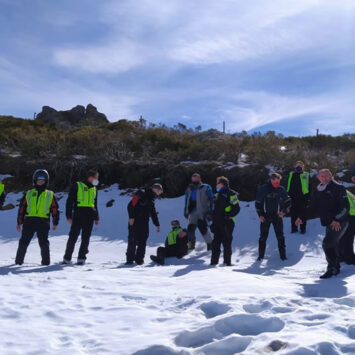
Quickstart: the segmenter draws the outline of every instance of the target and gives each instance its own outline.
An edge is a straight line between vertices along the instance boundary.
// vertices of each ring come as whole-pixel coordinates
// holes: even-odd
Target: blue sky
[[[92,103],[112,121],[123,118],[136,119],[141,115],[150,122],[173,125],[180,121],[191,127],[220,128],[224,119],[228,132],[275,130],[286,135],[313,135],[318,127],[322,133],[335,134],[354,132],[355,100],[355,1],[349,0],[247,0],[171,0],[167,1],[155,0],[59,0],[0,0],[0,113],[23,117],[32,117],[44,104],[59,109],[68,109],[76,105]]]

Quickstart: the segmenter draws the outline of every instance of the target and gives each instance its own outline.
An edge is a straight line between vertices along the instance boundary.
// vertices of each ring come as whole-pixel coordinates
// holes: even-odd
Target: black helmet
[[[40,179],[41,180],[45,180],[45,185],[48,185],[49,181],[49,175],[47,171],[48,170],[42,169],[38,169],[34,171],[33,176],[33,185],[36,186],[36,181]]]

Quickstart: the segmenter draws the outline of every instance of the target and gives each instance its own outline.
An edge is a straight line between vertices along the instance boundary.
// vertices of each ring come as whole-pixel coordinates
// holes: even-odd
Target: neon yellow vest
[[[95,207],[96,190],[95,186],[89,188],[85,183],[81,182],[77,182],[78,189],[77,194],[77,206],[80,207]]]
[[[168,245],[175,245],[177,242],[177,238],[179,233],[183,231],[184,230],[180,227],[178,228],[176,228],[170,231],[168,235]]]
[[[5,186],[3,183],[0,183],[0,196],[3,194]]]
[[[301,182],[302,192],[304,195],[309,193],[309,173],[307,172],[305,172],[300,174],[300,178]],[[291,183],[293,176],[294,172],[290,172],[288,180],[287,188],[287,192],[289,192],[290,191]]]
[[[238,198],[236,194],[232,194],[234,195],[230,195],[230,205],[225,208],[225,212],[231,212],[232,209],[231,205],[233,205],[237,205],[239,202]],[[235,222],[236,218],[234,217],[230,218],[232,219],[235,224]]]
[[[351,192],[347,190],[347,195],[349,202],[350,206],[349,215],[351,216],[355,216],[355,195],[351,193]]]
[[[54,194],[53,191],[45,190],[38,196],[38,192],[35,188],[31,190],[27,191],[26,196],[27,207],[26,212],[26,217],[30,217],[49,218],[50,209],[52,204]]]

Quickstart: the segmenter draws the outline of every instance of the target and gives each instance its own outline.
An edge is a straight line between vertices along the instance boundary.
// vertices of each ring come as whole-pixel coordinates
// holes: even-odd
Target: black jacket
[[[288,193],[291,198],[297,200],[302,200],[309,201],[310,199],[310,194],[303,194],[302,189],[302,187],[300,175],[302,173],[294,172],[293,173],[293,174],[290,185],[290,189]],[[309,192],[311,189],[311,185],[309,181]]]
[[[290,211],[291,203],[291,199],[288,195],[285,188],[282,186],[275,188],[272,185],[270,181],[268,183],[261,186],[258,190],[255,203],[256,210],[259,216],[268,217],[268,216],[272,217],[276,216],[280,212],[287,213]]]
[[[2,207],[5,201],[6,196],[5,189],[2,194],[0,196],[0,208]]]
[[[73,217],[73,213],[74,211],[74,215],[78,213],[90,216],[92,215],[95,221],[99,220],[99,215],[97,205],[98,191],[96,188],[96,195],[94,203],[95,207],[94,208],[90,207],[77,207],[77,199],[78,185],[79,184],[75,183],[71,186],[66,203],[66,218],[68,219],[72,219]],[[90,183],[91,182],[86,181],[81,181],[90,188],[94,186]]]
[[[319,214],[321,221],[322,226],[329,226],[332,221],[338,221],[340,222],[345,220],[348,218],[349,212],[350,207],[345,188],[333,180],[331,180],[323,191],[316,189],[313,201],[309,208],[307,210],[307,219],[315,213]]]
[[[215,195],[214,207],[212,221],[214,225],[223,224],[227,220],[231,218],[236,216],[240,211],[240,207],[239,202],[235,204],[231,203],[230,197],[234,195],[237,200],[238,193],[226,187]],[[225,209],[230,206],[232,209],[228,212],[225,211]],[[238,200],[234,201],[237,202]]]
[[[179,237],[179,235],[176,240],[176,244],[172,245],[169,245],[168,242],[168,238],[166,238],[165,245],[166,250],[167,248],[168,253],[172,251],[179,259],[188,253],[188,241],[187,230],[185,229],[183,229],[183,233],[184,232],[187,234],[183,237]]]
[[[135,225],[139,224],[143,224],[147,225],[149,222],[149,218],[151,218],[155,226],[160,226],[159,222],[158,215],[155,208],[155,195],[151,188],[143,189],[138,191],[134,194],[132,199],[129,203],[127,207],[129,218],[135,219]]]

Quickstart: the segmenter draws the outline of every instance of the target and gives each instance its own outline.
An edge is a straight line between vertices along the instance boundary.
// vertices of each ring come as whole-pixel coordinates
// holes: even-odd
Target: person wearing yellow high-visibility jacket
[[[179,220],[174,220],[170,222],[172,228],[169,233],[166,239],[164,247],[157,247],[157,255],[151,255],[150,257],[152,261],[160,265],[165,265],[165,257],[176,257],[180,259],[188,253],[188,237],[187,230],[181,227]]]
[[[292,201],[291,210],[291,233],[298,233],[298,227],[295,223],[296,219],[301,216],[301,219],[305,221],[300,227],[301,234],[306,234],[306,220],[305,215],[307,207],[310,202],[310,174],[304,171],[304,163],[301,161],[297,161],[295,165],[294,171],[290,172],[287,183],[287,192],[290,197]]]
[[[223,176],[218,177],[216,186],[217,192],[215,196],[214,206],[212,219],[211,230],[214,235],[212,246],[211,265],[216,265],[218,264],[221,251],[221,245],[223,245],[223,250],[224,264],[227,266],[231,266],[233,232],[235,224],[235,217],[240,211],[240,207],[237,192],[233,191],[229,186],[229,180]]]
[[[347,190],[347,195],[350,207],[349,214],[349,225],[346,231],[341,239],[339,243],[339,256],[340,262],[344,262],[349,265],[355,265],[354,241],[355,233],[355,194],[354,194]]]
[[[46,189],[49,182],[49,175],[47,171],[43,169],[37,169],[33,175],[33,182],[34,188],[26,192],[20,202],[17,221],[17,229],[19,233],[23,224],[21,239],[20,237],[15,263],[22,266],[27,249],[35,233],[36,233],[41,251],[42,265],[50,265],[50,254],[48,236],[50,225],[50,215],[52,215],[53,230],[56,230],[59,220],[59,215],[58,204],[53,192]]]
[[[91,235],[94,223],[97,225],[99,224],[99,217],[97,205],[97,199],[98,195],[97,188],[99,175],[96,170],[89,170],[86,179],[73,184],[69,192],[66,204],[66,218],[71,227],[63,260],[63,264],[70,264],[76,243],[81,231],[81,243],[78,254],[77,265],[85,265],[86,257],[89,251],[88,249]]]
[[[5,200],[6,195],[5,192],[5,186],[0,179],[0,209],[3,205]]]

